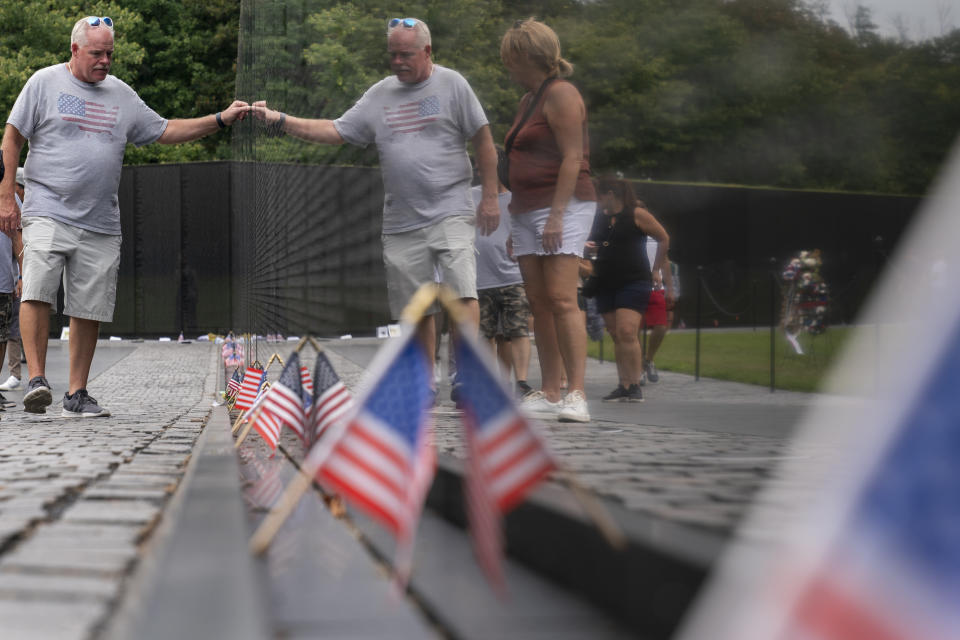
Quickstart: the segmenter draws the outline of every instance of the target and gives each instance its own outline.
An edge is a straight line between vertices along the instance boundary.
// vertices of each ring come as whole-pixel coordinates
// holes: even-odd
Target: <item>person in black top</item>
[[[651,272],[656,272],[662,267],[669,247],[669,236],[661,225],[637,198],[630,182],[619,177],[603,177],[598,182],[598,215],[586,246],[589,252],[595,253],[594,271],[597,307],[614,342],[619,384],[603,401],[642,402],[643,398],[639,383],[643,371],[642,352],[638,334],[649,299],[652,283]],[[645,248],[647,236],[654,238],[658,243],[654,264],[650,266]]]

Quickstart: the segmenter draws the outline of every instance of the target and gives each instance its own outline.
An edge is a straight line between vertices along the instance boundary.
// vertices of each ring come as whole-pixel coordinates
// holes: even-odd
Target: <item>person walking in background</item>
[[[589,145],[586,108],[578,90],[566,79],[574,72],[571,64],[562,58],[559,39],[550,27],[531,18],[518,21],[503,36],[499,54],[512,79],[528,92],[521,101],[505,145],[509,160],[509,187],[512,193],[510,205],[513,254],[517,257],[534,319],[534,332],[541,370],[541,389],[525,396],[522,407],[536,416],[576,422],[589,422],[590,416],[584,390],[586,358],[586,330],[577,299],[579,261],[595,210],[596,195],[589,173]],[[566,370],[569,392],[561,396],[561,371]]]
[[[0,182],[0,231],[10,233],[22,225],[25,250],[23,258],[24,278],[20,325],[30,378],[23,400],[26,411],[41,414],[52,401],[51,387],[45,376],[50,311],[62,280],[65,292],[64,313],[70,317],[69,388],[63,399],[63,417],[102,417],[111,415],[88,394],[86,388],[101,323],[113,320],[121,239],[118,192],[125,145],[153,143],[172,144],[191,141],[215,132],[245,116],[249,105],[237,100],[221,113],[192,119],[164,119],[146,105],[128,84],[109,74],[114,54],[114,24],[112,18],[91,16],[77,20],[71,32],[70,61],[41,69],[32,75],[20,93],[8,117],[2,143],[3,160],[7,166],[17,166],[24,143],[30,142],[25,168],[26,196],[21,210],[14,197],[15,180],[12,172]]]
[[[384,188],[382,242],[391,317],[398,318],[415,292],[425,283],[435,282],[435,272],[466,306],[475,328],[479,321],[474,239],[476,229],[487,235],[499,226],[496,180],[496,155],[485,112],[470,86],[458,72],[433,63],[429,26],[417,18],[393,18],[387,25],[387,50],[393,74],[370,87],[354,106],[336,120],[294,117],[269,108],[264,100],[253,103],[253,114],[277,130],[311,142],[336,145],[346,142],[360,146],[377,145]],[[435,302],[416,329],[432,364],[434,357],[436,323],[433,316],[440,311]],[[473,174],[465,142],[472,142],[482,182],[482,198],[476,207],[469,191]]]
[[[618,177],[603,177],[598,182],[599,212],[587,247],[596,253],[594,268],[597,307],[614,342],[619,386],[602,399],[608,402],[620,401],[643,402],[640,382],[642,371],[642,353],[638,335],[649,300],[652,286],[652,272],[662,269],[669,244],[669,237],[661,225],[636,197],[631,183]],[[648,235],[658,242],[654,263],[650,265],[645,246]]]
[[[517,262],[507,251],[507,244],[510,234],[510,220],[507,208],[512,194],[500,185],[499,204],[502,216],[498,228],[487,237],[478,233],[476,238],[477,258],[477,283],[480,312],[480,332],[497,354],[505,377],[509,382],[511,369],[515,372],[517,393],[521,397],[532,391],[527,382],[530,354],[530,341],[528,327],[530,309],[523,286],[523,280]],[[480,199],[480,187],[473,187],[474,200]]]
[[[19,317],[20,299],[22,292],[22,274],[20,266],[22,247],[22,232],[18,229],[16,233],[19,250],[13,249],[15,254],[12,258],[13,267],[16,271],[16,283],[14,289],[13,305],[6,345],[7,364],[9,376],[0,386],[0,391],[9,391],[18,390],[21,386],[22,352],[19,325]],[[16,171],[16,178],[15,195],[18,206],[22,206],[25,195],[24,188],[23,167],[18,167]],[[4,398],[1,393],[0,398]]]
[[[659,375],[654,360],[671,324],[673,311],[676,299],[675,287],[672,272],[672,264],[665,254],[662,263],[662,269],[652,271],[652,288],[646,311],[643,317],[643,327],[648,330],[647,342],[643,350],[643,360],[641,378],[641,386],[645,379],[651,383],[658,383]],[[648,234],[646,241],[646,251],[649,264],[655,265],[660,242]]]

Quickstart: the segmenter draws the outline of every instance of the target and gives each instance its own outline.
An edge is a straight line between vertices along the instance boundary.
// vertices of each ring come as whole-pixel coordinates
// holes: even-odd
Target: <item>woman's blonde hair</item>
[[[507,64],[527,61],[551,76],[567,77],[573,74],[573,65],[562,57],[559,38],[551,28],[533,18],[516,21],[512,28],[507,31],[501,40],[500,53],[502,61]]]

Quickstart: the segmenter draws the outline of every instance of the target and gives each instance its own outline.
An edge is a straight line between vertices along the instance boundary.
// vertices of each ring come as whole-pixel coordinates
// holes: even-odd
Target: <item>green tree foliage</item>
[[[881,36],[867,5],[854,6],[849,32],[829,20],[824,0],[422,0],[389,4],[376,0],[130,0],[82,4],[71,0],[25,0],[0,3],[0,108],[8,111],[27,78],[38,68],[68,59],[70,25],[84,12],[115,17],[118,26],[115,74],[132,85],[153,108],[166,117],[192,117],[215,112],[235,97],[248,100],[265,99],[272,106],[302,116],[335,118],[349,108],[372,83],[389,74],[384,30],[389,17],[417,16],[431,25],[435,61],[460,71],[471,82],[491,121],[495,140],[502,141],[522,93],[509,79],[499,60],[499,39],[515,20],[535,15],[556,29],[589,109],[592,162],[595,172],[619,170],[633,177],[811,188],[862,190],[915,194],[925,192],[960,128],[960,31],[920,42]],[[156,145],[128,150],[127,162],[202,160],[227,157],[276,161],[376,164],[376,150],[310,145],[285,137],[266,137],[254,122],[243,122],[231,148],[226,133],[175,148]]]

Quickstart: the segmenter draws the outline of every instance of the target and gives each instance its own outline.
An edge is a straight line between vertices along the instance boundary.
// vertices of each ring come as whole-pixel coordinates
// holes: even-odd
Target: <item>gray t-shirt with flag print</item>
[[[24,168],[26,196],[22,216],[44,216],[91,231],[113,235],[120,235],[120,216],[117,196],[125,147],[128,142],[139,146],[156,141],[165,130],[168,121],[149,108],[129,86],[114,76],[108,76],[100,83],[84,83],[72,75],[64,63],[39,70],[28,80],[16,101],[7,121],[29,140],[29,151]]]
[[[401,82],[393,75],[371,86],[355,105],[333,123],[344,141],[361,146],[376,144],[379,154],[384,187],[383,233],[388,234],[414,230],[432,224],[445,217],[456,215],[474,215],[475,209],[470,192],[472,169],[465,145],[488,122],[480,103],[467,81],[457,72],[435,64],[431,76],[421,83],[409,84]]]

